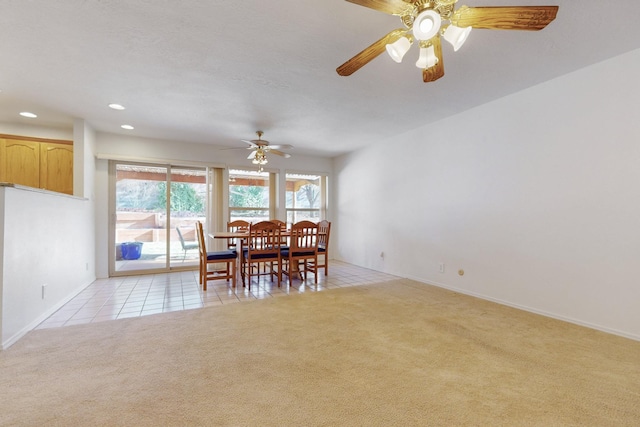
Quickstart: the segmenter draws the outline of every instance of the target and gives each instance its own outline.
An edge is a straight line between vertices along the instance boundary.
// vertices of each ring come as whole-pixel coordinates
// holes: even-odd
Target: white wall
[[[238,149],[227,149],[230,147],[218,147],[213,145],[189,143],[178,141],[160,140],[145,138],[140,138],[97,132],[97,152],[99,156],[126,158],[154,161],[177,161],[190,162],[194,164],[226,166],[246,168],[255,168],[247,158],[251,151],[244,149],[247,145],[238,140]],[[325,158],[306,156],[295,153],[295,149],[289,150],[293,156],[288,159],[275,155],[268,155],[269,162],[265,170],[292,170],[311,171],[328,173],[332,172],[332,160]]]
[[[3,267],[0,279],[2,298],[2,327],[1,336],[2,348],[6,348],[46,318],[95,279],[92,268],[94,257],[93,238],[93,208],[88,200],[40,190],[0,187],[0,197],[4,208],[0,215],[2,222],[3,246],[1,263]],[[42,297],[42,285],[46,285],[45,298]]]
[[[638,117],[640,54],[637,50],[438,122],[381,142],[373,147],[336,159],[334,166],[337,207],[334,254],[349,262],[411,278],[640,340],[640,290],[636,271],[640,256],[640,121]],[[439,273],[439,263],[445,263],[445,273]]]
[[[2,199],[0,206],[0,241],[2,245],[0,252],[0,293],[2,301],[0,315],[1,345],[6,348],[53,313],[78,292],[95,280],[95,205],[93,201],[95,136],[91,128],[81,120],[76,120],[73,129],[63,129],[0,123],[0,133],[52,139],[74,139],[74,194],[79,197],[72,197],[55,193],[25,188],[0,188]],[[42,297],[42,287],[46,283],[45,298]]]
[[[239,150],[230,150],[206,144],[200,144],[132,137],[105,133],[97,133],[96,153],[100,158],[96,163],[96,267],[96,277],[108,277],[108,231],[109,227],[108,202],[108,159],[143,161],[158,163],[164,162],[181,165],[226,167],[256,169],[247,158],[249,151],[244,149],[244,143],[238,142]],[[287,159],[274,155],[268,156],[269,162],[265,170],[280,173],[281,185],[284,185],[284,173],[289,172],[332,173],[332,159],[299,155],[293,150],[291,158]]]
[[[22,136],[26,136],[38,138],[56,139],[63,140],[73,140],[73,128],[56,128],[44,126],[30,125],[25,124],[0,122],[0,133],[9,135]]]

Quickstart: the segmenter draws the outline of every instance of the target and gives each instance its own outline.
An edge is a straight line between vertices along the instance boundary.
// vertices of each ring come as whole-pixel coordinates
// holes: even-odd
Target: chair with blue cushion
[[[288,247],[288,236],[286,235],[287,231],[287,223],[283,221],[276,219],[269,219],[269,221],[279,226],[281,231],[281,241],[280,245],[281,249],[287,249]]]
[[[250,224],[249,222],[242,220],[235,220],[227,223],[227,231],[237,233],[244,232],[248,232]],[[233,250],[237,250],[237,238],[230,238],[226,240],[228,249]]]
[[[318,224],[305,220],[293,224],[291,228],[289,242],[289,247],[281,250],[283,262],[283,273],[288,275],[290,285],[293,276],[299,274],[302,280],[306,280],[308,271],[314,271],[315,283],[318,283],[317,269],[313,270],[309,267],[310,264],[317,265],[318,261]]]
[[[282,232],[284,232],[287,230],[287,226],[286,222],[276,219],[270,219],[269,221],[274,223],[279,226]]]
[[[328,274],[329,252],[329,241],[331,225],[331,221],[323,220],[318,223],[318,262],[314,264],[309,265],[310,270],[315,271],[316,268],[324,268],[324,272],[326,277]]]
[[[237,263],[237,252],[230,250],[212,252],[207,252],[206,247],[202,223],[198,221],[196,224],[196,228],[198,236],[200,259],[200,282],[203,287],[203,291],[207,291],[207,284],[208,280],[231,279],[233,287],[236,287]],[[225,264],[225,270],[209,270],[209,265],[221,264]]]
[[[270,275],[272,283],[276,275],[278,287],[280,286],[281,276],[281,230],[279,226],[269,221],[262,221],[255,224],[250,224],[249,231],[243,250],[243,258],[242,275],[243,285],[245,285],[245,275],[247,278],[247,285],[250,290],[252,277],[263,275]],[[264,270],[261,272],[260,265],[264,266]]]

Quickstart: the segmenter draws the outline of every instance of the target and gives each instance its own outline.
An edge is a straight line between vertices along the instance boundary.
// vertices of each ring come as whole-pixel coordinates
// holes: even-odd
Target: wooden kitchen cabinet
[[[41,142],[40,147],[40,188],[73,195],[73,146],[68,144],[52,143]]]
[[[71,142],[63,142],[40,139],[31,139],[19,137],[0,136],[0,181],[49,190],[73,195],[73,146]]]

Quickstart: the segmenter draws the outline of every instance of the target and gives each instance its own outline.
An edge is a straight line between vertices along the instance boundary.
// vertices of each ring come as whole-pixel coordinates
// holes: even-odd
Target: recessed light
[[[121,128],[128,130],[133,130],[134,128],[134,127],[130,125],[124,124],[125,125],[121,125]]]
[[[24,111],[26,112],[20,112],[19,114],[24,117],[31,118],[37,118],[37,115],[33,113]]]
[[[115,110],[124,110],[125,108],[125,107],[121,105],[116,103],[113,103],[108,105],[109,107]]]

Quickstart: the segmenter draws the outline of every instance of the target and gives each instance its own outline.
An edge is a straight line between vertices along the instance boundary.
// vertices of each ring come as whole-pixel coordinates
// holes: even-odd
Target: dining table
[[[227,239],[232,238],[237,239],[241,239],[246,237],[249,235],[249,231],[237,232],[223,231],[219,231],[217,232],[209,233],[209,237],[216,239],[220,239],[222,238]]]
[[[212,233],[209,233],[209,237],[216,239],[237,239],[238,243],[235,245],[238,249],[238,254],[241,268],[240,266],[241,279],[244,285],[243,257],[244,255],[243,247],[245,238],[249,236],[249,231],[217,231]],[[287,237],[291,237],[291,230],[281,230],[281,236]],[[290,266],[294,272],[297,270],[297,265]]]

